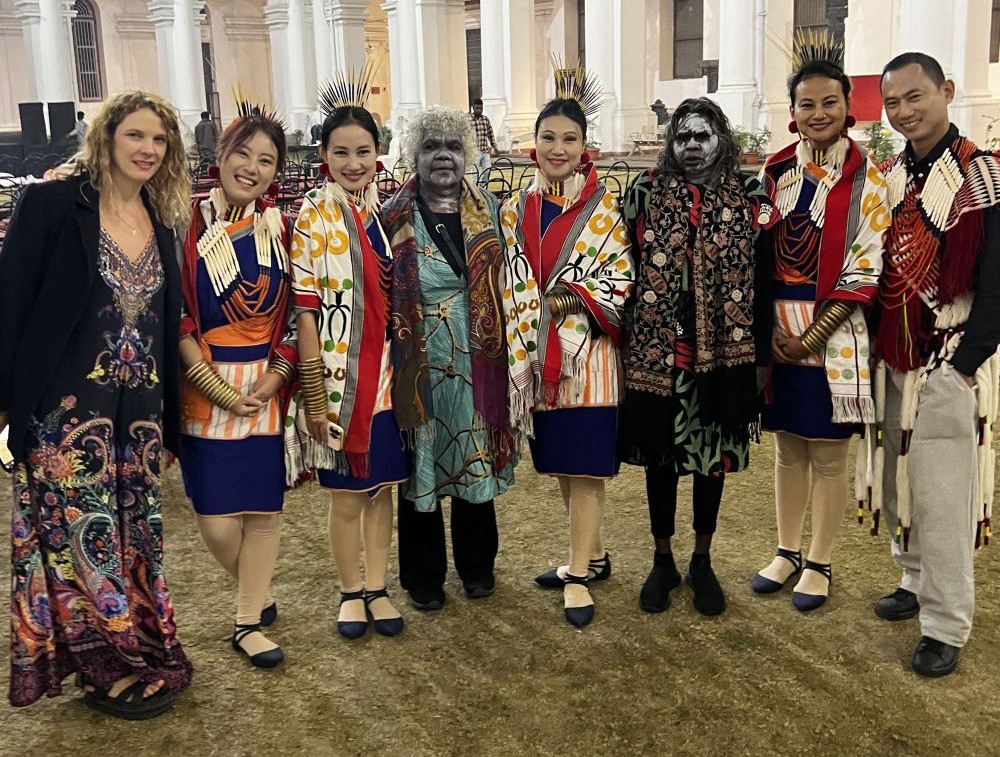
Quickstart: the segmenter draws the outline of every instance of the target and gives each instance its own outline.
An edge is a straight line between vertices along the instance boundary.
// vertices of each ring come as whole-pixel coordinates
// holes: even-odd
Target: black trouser
[[[675,531],[675,519],[677,503],[677,490],[679,478],[673,463],[662,466],[650,466],[646,468],[646,483],[652,535],[657,539],[673,537]],[[716,528],[724,484],[724,473],[717,476],[706,476],[695,473],[693,477],[693,525],[695,534],[713,534]]]
[[[398,537],[401,586],[407,590],[425,591],[443,588],[447,571],[447,560],[443,510],[440,503],[434,512],[419,512],[412,501],[400,498],[398,506]],[[493,568],[498,549],[498,535],[494,502],[473,503],[451,496],[451,529],[453,556],[456,569],[463,583],[476,582],[489,582],[493,577]]]

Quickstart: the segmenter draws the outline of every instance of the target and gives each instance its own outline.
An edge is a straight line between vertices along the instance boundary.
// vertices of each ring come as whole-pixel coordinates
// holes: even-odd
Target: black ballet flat
[[[368,626],[367,618],[363,621],[337,621],[336,625],[339,634],[348,639],[356,639],[362,637],[367,632]],[[364,601],[365,597],[365,590],[359,590],[352,592],[341,592],[340,605],[350,601],[360,600]]]
[[[588,580],[593,581],[605,581],[611,576],[611,564],[610,555],[606,552],[602,558],[588,561]],[[548,571],[535,577],[535,582],[543,588],[560,589],[564,587],[566,582],[558,573],[558,568]]]
[[[382,588],[374,591],[364,591],[364,598],[366,611],[371,618],[375,631],[382,636],[391,637],[395,637],[403,630],[405,622],[402,616],[394,618],[382,619],[376,619],[372,614],[369,608],[370,603],[379,598],[388,598],[388,593],[386,588]]]
[[[794,552],[779,547],[776,552],[776,556],[783,558],[792,564],[794,570],[784,582],[777,582],[762,575],[758,572],[754,577],[751,584],[752,592],[759,594],[766,594],[778,592],[787,585],[790,580],[800,574],[802,570],[802,555],[801,551]]]
[[[260,617],[260,625],[263,627],[270,627],[278,619],[278,609],[276,601],[262,609]]]
[[[234,633],[231,639],[232,648],[246,656],[255,667],[267,669],[276,667],[284,661],[284,651],[279,647],[252,655],[241,646],[240,642],[251,633],[260,632],[260,623],[257,624],[236,624]]]
[[[587,606],[575,607],[564,607],[564,614],[569,623],[577,628],[582,628],[588,625],[592,621],[595,616],[595,606],[592,604]],[[588,586],[589,580],[584,577],[573,576],[572,574],[567,574],[564,581],[564,585],[579,585]]]

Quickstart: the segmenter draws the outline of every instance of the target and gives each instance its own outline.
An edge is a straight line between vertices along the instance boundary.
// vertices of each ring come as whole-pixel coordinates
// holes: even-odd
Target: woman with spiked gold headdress
[[[283,461],[283,413],[296,360],[295,336],[288,330],[290,221],[271,202],[275,178],[283,168],[286,152],[283,122],[269,107],[250,101],[239,88],[236,92],[238,117],[222,132],[212,173],[219,181],[207,196],[195,200],[191,224],[185,237],[182,271],[185,299],[180,348],[186,378],[182,395],[183,423],[182,471],[186,490],[196,512],[204,542],[222,566],[238,581],[238,605],[232,646],[258,667],[272,668],[283,661],[283,651],[260,631],[275,620],[276,604],[267,596],[279,549],[279,516],[283,507],[286,473]]]
[[[843,47],[824,35],[807,34],[796,36],[794,72],[789,81],[791,129],[801,139],[770,158],[762,171],[762,182],[775,208],[770,225],[774,296],[774,329],[771,342],[772,360],[762,421],[765,429],[775,433],[775,489],[778,536],[777,557],[753,578],[755,593],[776,593],[794,576],[800,577],[791,596],[794,607],[805,613],[826,603],[832,578],[831,555],[847,496],[847,456],[849,439],[860,424],[874,421],[870,366],[870,343],[864,310],[876,297],[882,264],[883,234],[889,224],[885,179],[868,157],[846,134],[855,121],[849,114],[851,82],[842,69]],[[802,525],[811,494],[812,534],[809,552],[804,564],[801,549]]]
[[[0,258],[0,431],[10,423],[9,442],[16,466],[13,474],[10,704],[18,707],[61,694],[63,678],[76,672],[88,706],[119,718],[144,719],[164,713],[190,681],[192,668],[179,643],[163,563],[163,516],[161,512],[161,450],[177,451],[179,442],[178,343],[181,291],[173,229],[186,225],[190,204],[190,180],[175,108],[154,94],[131,89],[106,98],[89,128],[81,153],[71,161],[62,179],[28,186],[13,214]]]
[[[537,165],[534,182],[526,191],[515,192],[501,208],[501,227],[505,243],[506,287],[503,294],[510,369],[511,425],[518,438],[528,437],[536,471],[557,478],[570,521],[569,563],[535,578],[544,587],[563,589],[565,617],[578,628],[590,623],[595,612],[588,582],[607,578],[612,568],[600,534],[606,480],[617,474],[617,421],[620,392],[620,337],[624,303],[632,291],[633,267],[628,237],[617,198],[597,181],[597,173],[585,150],[588,122],[600,109],[599,82],[582,68],[566,69],[556,66],[556,97],[545,105],[536,120],[533,157]]]
[[[306,467],[317,469],[318,483],[331,491],[329,514],[329,542],[342,584],[337,632],[350,639],[365,635],[371,615],[376,633],[393,637],[403,630],[404,621],[387,596],[386,575],[392,531],[392,486],[408,478],[408,461],[392,410],[388,302],[393,253],[378,217],[379,198],[375,181],[379,143],[377,125],[365,106],[373,68],[366,66],[357,78],[337,74],[320,93],[321,108],[326,114],[319,148],[327,183],[305,195],[292,239],[293,295],[299,334],[302,402],[289,418],[290,448]],[[360,571],[362,543],[364,547],[364,575]]]

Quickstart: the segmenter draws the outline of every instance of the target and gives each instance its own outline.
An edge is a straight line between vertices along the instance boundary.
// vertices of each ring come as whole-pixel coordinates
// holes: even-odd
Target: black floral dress
[[[160,473],[162,390],[158,369],[164,355],[164,269],[154,235],[134,264],[102,229],[98,267],[90,301],[60,367],[59,376],[44,393],[28,432],[26,461],[15,470],[12,532],[11,665],[10,703],[26,706],[44,695],[59,695],[63,678],[80,670],[101,686],[132,674],[150,682],[162,679],[175,693],[190,684],[191,666],[176,638],[172,606],[163,571]]]

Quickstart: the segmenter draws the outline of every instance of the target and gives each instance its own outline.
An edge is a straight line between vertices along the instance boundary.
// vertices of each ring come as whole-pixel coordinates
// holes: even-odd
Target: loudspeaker
[[[72,102],[49,102],[48,107],[48,122],[52,142],[59,142],[65,139],[66,135],[74,129],[76,121],[76,104]]]
[[[42,103],[18,103],[23,146],[27,147],[48,145],[48,141]]]

